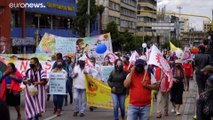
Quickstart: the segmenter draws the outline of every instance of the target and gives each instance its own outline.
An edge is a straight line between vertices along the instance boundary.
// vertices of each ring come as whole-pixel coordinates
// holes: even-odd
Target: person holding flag
[[[167,116],[168,116],[169,98],[169,94],[173,84],[173,83],[172,79],[171,81],[169,81],[168,76],[165,75],[165,72],[164,74],[160,67],[155,66],[154,71],[155,77],[157,81],[160,85],[159,90],[157,92],[157,118],[161,118],[162,116],[162,111],[164,111],[164,115]]]
[[[127,114],[127,120],[137,120],[139,117],[139,120],[148,120],[149,116],[150,107],[151,101],[151,90],[155,88],[155,86],[151,85],[151,80],[147,72],[144,68],[145,68],[145,61],[141,59],[137,59],[139,60],[136,60],[135,64],[132,68],[130,72],[124,82],[124,85],[125,87],[130,89],[130,99]]]

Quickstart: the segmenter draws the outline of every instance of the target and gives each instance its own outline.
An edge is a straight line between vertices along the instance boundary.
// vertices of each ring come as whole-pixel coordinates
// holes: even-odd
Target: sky
[[[213,0],[157,0],[158,9],[164,7],[162,6],[166,6],[166,11],[169,12],[175,12],[179,13],[179,9],[178,11],[177,6],[182,6],[181,13],[189,14],[193,14],[207,16],[211,18],[212,18]],[[189,17],[190,22],[190,26],[191,26],[197,30],[203,30],[203,21],[208,21],[208,19],[202,18],[193,17]]]

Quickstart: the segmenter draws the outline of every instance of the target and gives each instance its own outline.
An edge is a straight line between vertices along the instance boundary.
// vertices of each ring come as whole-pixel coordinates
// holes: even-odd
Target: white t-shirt
[[[90,74],[90,75],[98,80],[101,80],[102,82],[102,77],[101,70],[102,72],[101,67],[101,66],[97,64],[94,64],[96,65],[91,68],[89,68],[89,70],[88,74]]]
[[[84,72],[84,69],[87,73],[88,71],[88,69],[85,65],[85,67],[82,71],[79,66],[80,65],[78,65],[74,67],[73,73],[76,74],[77,73],[78,74],[76,78],[73,79],[73,87],[75,88],[82,89],[86,89],[86,80]]]

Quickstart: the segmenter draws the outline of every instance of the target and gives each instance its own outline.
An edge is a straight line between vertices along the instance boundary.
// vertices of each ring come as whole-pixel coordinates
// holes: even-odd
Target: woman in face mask
[[[118,113],[118,109],[120,106],[121,115],[121,119],[124,120],[125,114],[125,102],[126,90],[123,84],[123,83],[126,78],[127,74],[128,73],[123,70],[123,63],[121,59],[117,59],[115,62],[115,67],[113,71],[111,73],[108,80],[108,84],[111,88],[112,96],[114,107],[114,120],[118,120],[119,118]]]
[[[185,79],[184,75],[184,71],[183,69],[181,60],[177,59],[179,60],[175,60],[175,67],[173,69],[173,85],[171,89],[171,101],[174,108],[173,108],[171,112],[176,112],[176,115],[180,115],[180,111],[179,110],[182,103],[182,99],[184,87],[184,77]]]
[[[54,114],[56,114],[58,116],[62,115],[61,114],[63,104],[64,96],[65,95],[57,95],[59,94],[55,95],[57,94],[53,95],[53,99],[54,105],[55,106],[54,109]],[[55,69],[52,70],[52,73],[64,73],[65,75],[66,76],[67,76],[67,74],[66,70],[62,69],[63,62],[62,58],[61,60],[57,60],[57,64]],[[68,77],[64,77],[66,78]]]

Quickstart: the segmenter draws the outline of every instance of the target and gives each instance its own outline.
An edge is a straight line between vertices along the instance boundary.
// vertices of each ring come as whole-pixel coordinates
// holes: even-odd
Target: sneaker
[[[80,113],[80,117],[84,117],[86,115],[84,113]]]
[[[181,115],[177,110],[176,115],[176,116]]]
[[[79,112],[74,112],[73,117],[76,117],[77,116]]]
[[[57,116],[61,116],[61,114],[62,114],[60,109],[58,109],[57,112]]]
[[[176,112],[175,109],[172,109],[171,112],[174,113]]]
[[[57,108],[54,108],[54,110],[53,114],[56,114],[57,110]]]

